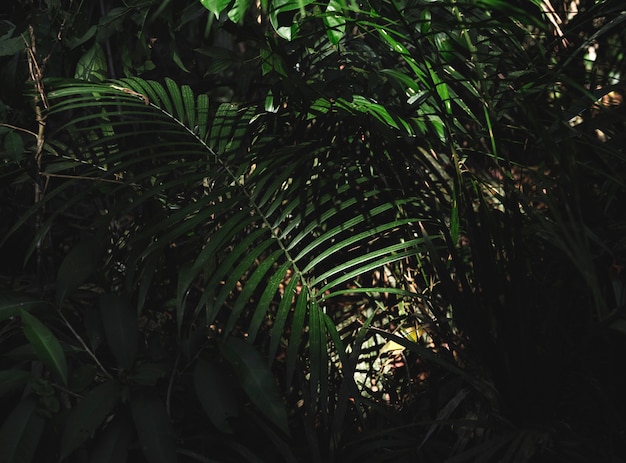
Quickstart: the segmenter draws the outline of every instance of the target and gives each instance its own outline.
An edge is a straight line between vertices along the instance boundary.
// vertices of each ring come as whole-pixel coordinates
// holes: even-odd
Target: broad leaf
[[[220,345],[220,350],[236,372],[239,382],[249,398],[265,417],[283,431],[288,433],[288,427],[286,409],[273,375],[262,355],[255,347],[243,340],[232,336]]]
[[[133,397],[131,400],[131,409],[133,418],[139,439],[139,443],[142,451],[149,463],[175,463],[177,460],[177,456],[172,425],[166,411],[165,406],[160,400],[154,398],[142,397]]]
[[[10,161],[18,162],[22,160],[24,153],[24,143],[21,136],[14,131],[10,131],[12,132],[7,133],[4,139],[4,152]]]
[[[335,0],[330,0],[326,9],[326,11],[323,17],[329,39],[334,45],[338,44],[345,34],[346,28],[346,21],[342,14],[341,10],[342,6],[340,1]]]
[[[222,432],[231,434],[234,432],[229,420],[238,416],[238,403],[231,382],[225,375],[226,373],[216,363],[199,359],[194,370],[194,387],[198,398],[204,411],[211,421],[214,426]]]
[[[120,367],[125,369],[129,369],[133,366],[137,352],[139,336],[136,311],[131,305],[126,297],[109,293],[105,293],[100,298],[100,313],[103,324],[104,331],[108,347],[114,355]]]
[[[85,283],[92,274],[98,268],[98,264],[103,251],[103,244],[102,240],[96,237],[90,237],[84,239],[68,253],[59,268],[56,282],[57,300],[60,304],[65,298],[69,296],[84,283]]]
[[[167,364],[163,363],[145,362],[147,363],[141,363],[135,367],[132,375],[130,379],[132,383],[147,386],[155,386],[158,380],[166,376],[166,375],[170,370],[170,368]]]
[[[104,51],[100,45],[96,42],[93,46],[82,55],[78,62],[76,67],[75,78],[91,82],[103,82],[107,77],[107,64]]]
[[[94,449],[91,455],[90,463],[126,463],[128,455],[128,449],[133,437],[133,427],[131,418],[128,413],[123,413],[115,416],[97,436]]]
[[[72,409],[67,417],[61,438],[61,458],[63,459],[68,456],[84,443],[101,426],[104,421],[111,413],[120,398],[121,387],[117,381],[110,381],[99,385],[93,389],[84,397],[80,400],[76,406]]]
[[[212,13],[215,15],[216,19],[220,19],[219,18],[221,14],[231,2],[233,0],[199,0],[202,5]]]

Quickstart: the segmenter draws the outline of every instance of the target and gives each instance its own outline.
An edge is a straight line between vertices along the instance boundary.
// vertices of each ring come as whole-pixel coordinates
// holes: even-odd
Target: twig
[[[80,343],[87,353],[96,363],[100,369],[108,379],[113,379],[113,377],[100,362],[95,355],[89,348],[79,334],[74,330],[72,326],[69,322],[59,310],[59,314],[66,325],[72,333]]]
[[[18,131],[25,133],[34,137],[38,137],[36,133],[24,128],[5,123],[0,123],[0,127],[5,127],[13,130]]]
[[[171,417],[171,408],[170,410],[171,395],[173,387],[174,379],[180,358],[180,353],[178,353],[173,366],[172,371],[169,382],[166,397],[166,407],[167,415]]]
[[[107,179],[84,176],[64,174],[59,174],[43,172],[39,172],[40,176],[49,178],[50,177],[71,179],[78,180],[88,180],[96,182],[103,182],[119,184],[123,184],[126,183],[118,180]]]
[[[34,185],[34,203],[37,204],[41,202],[43,195],[41,180],[38,174],[41,170],[41,159],[45,142],[45,128],[46,124],[45,117],[42,112],[41,104],[46,110],[49,106],[43,82],[43,70],[39,65],[37,61],[36,50],[36,43],[33,25],[29,25],[29,41],[22,37],[25,43],[30,75],[30,79],[33,83],[37,92],[33,99],[37,125],[38,127],[36,149],[34,157],[35,166],[33,175]],[[37,253],[37,269],[39,275],[41,273],[42,247],[43,238],[39,237],[36,245]],[[35,231],[38,236],[43,222],[43,209],[40,207],[35,219]]]

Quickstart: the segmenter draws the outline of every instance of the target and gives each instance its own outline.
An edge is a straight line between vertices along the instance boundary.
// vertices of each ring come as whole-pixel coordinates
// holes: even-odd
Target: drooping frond
[[[305,140],[296,146],[281,141],[275,127],[281,116],[228,103],[212,107],[205,95],[194,96],[189,88],[167,80],[165,85],[136,78],[97,85],[73,82],[56,82],[48,96],[52,104],[48,119],[64,122],[58,126],[43,176],[48,176],[51,185],[45,200],[50,202],[65,189],[86,188],[100,195],[102,217],[92,222],[124,227],[124,237],[112,245],[126,249],[124,261],[115,263],[116,250],[111,250],[110,265],[117,264],[119,289],[134,295],[140,313],[150,292],[151,274],[168,255],[178,254],[185,263],[178,268],[178,281],[171,283],[166,298],[174,300],[179,337],[188,338],[199,327],[217,323],[218,329],[226,337],[234,331],[265,343],[271,361],[281,348],[287,351],[286,376],[291,382],[302,346],[307,346],[312,391],[327,391],[328,340],[338,339],[333,323],[325,322],[340,316],[334,313],[337,299],[358,295],[365,297],[375,312],[375,295],[387,290],[401,297],[418,297],[400,286],[386,289],[371,275],[416,264],[415,257],[428,250],[419,224],[428,223],[432,231],[441,225],[434,213],[438,207],[448,207],[440,193],[451,188],[438,173],[424,171],[420,195],[406,197],[401,184],[379,172],[377,164],[332,140],[316,142],[314,133],[307,133],[306,124],[334,124],[330,108],[320,113],[319,120],[303,121]],[[54,207],[59,215],[73,206],[71,197]],[[440,192],[428,191],[440,183]],[[124,216],[130,223],[119,225]]]

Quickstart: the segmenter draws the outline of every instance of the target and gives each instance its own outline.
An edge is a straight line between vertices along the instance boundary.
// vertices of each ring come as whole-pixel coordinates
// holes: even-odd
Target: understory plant
[[[17,72],[3,74],[2,104],[2,271],[0,275],[0,454],[2,461],[295,462],[376,461],[490,462],[623,461],[626,406],[619,367],[624,349],[624,184],[623,27],[626,9],[609,1],[573,1],[566,10],[547,1],[391,1],[358,3],[334,1],[189,2],[180,10],[165,2],[101,2],[97,11],[62,2],[17,2],[3,23],[0,54]]]

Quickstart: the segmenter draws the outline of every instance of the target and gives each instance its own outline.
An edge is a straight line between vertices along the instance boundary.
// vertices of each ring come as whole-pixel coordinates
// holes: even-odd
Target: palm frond
[[[209,113],[206,97],[194,97],[190,89],[167,80],[166,85],[134,78],[99,85],[58,81],[49,95],[52,106],[48,117],[54,120],[72,116],[57,129],[58,139],[68,139],[67,144],[49,150],[46,167],[67,176],[48,190],[47,203],[66,188],[78,188],[86,183],[95,191],[105,193],[103,215],[110,224],[123,215],[132,218],[123,241],[117,244],[130,251],[123,262],[126,290],[137,297],[139,312],[144,305],[151,283],[150,273],[167,253],[181,253],[189,263],[178,268],[178,280],[172,287],[179,333],[185,339],[198,326],[218,322],[225,337],[236,331],[257,340],[262,330],[269,339],[268,352],[271,361],[283,343],[287,346],[287,378],[292,378],[304,342],[309,352],[311,393],[322,392],[321,404],[327,401],[328,340],[338,339],[328,334],[327,316],[332,318],[333,299],[351,294],[377,294],[382,288],[366,284],[375,270],[411,260],[427,248],[417,224],[433,219],[421,197],[396,198],[388,180],[355,158],[336,155],[334,146],[307,144],[277,147],[272,137],[256,135],[268,129],[268,120],[275,115],[224,103]],[[72,201],[54,206],[59,215],[71,207]],[[412,294],[397,287],[394,293],[400,296]],[[63,164],[68,157],[79,162]],[[103,218],[93,218],[93,225]]]

